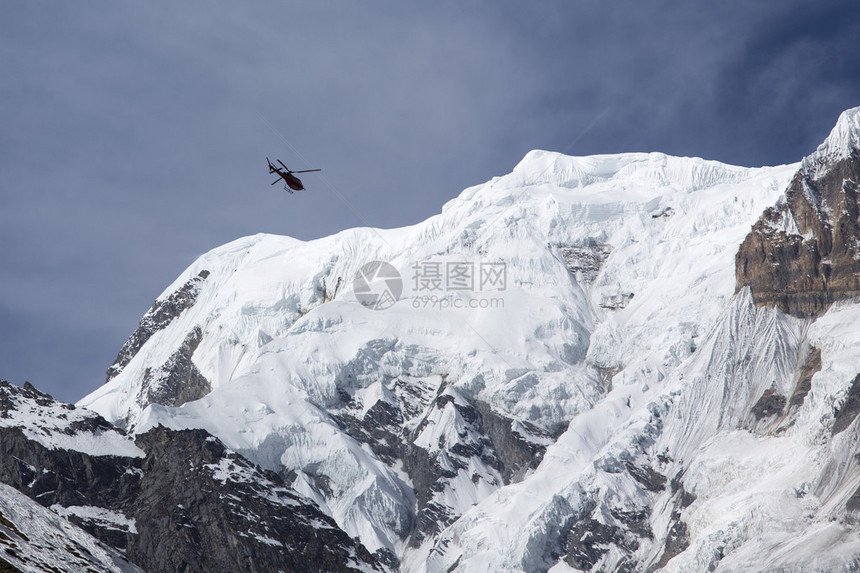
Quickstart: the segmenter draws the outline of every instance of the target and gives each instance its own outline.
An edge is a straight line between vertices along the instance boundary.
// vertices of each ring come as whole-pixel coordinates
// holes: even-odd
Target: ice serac
[[[828,138],[814,153],[804,159],[781,200],[765,211],[742,244],[737,254],[737,289],[749,286],[757,303],[775,306],[795,316],[807,317],[821,315],[834,301],[860,296],[860,159],[860,107],[843,112]]]

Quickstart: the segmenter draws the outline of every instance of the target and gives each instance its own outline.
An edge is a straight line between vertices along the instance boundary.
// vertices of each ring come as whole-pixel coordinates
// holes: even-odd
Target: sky
[[[531,148],[577,155],[642,151],[701,157],[749,167],[797,162],[825,138],[842,110],[860,105],[860,8],[855,1],[667,2],[565,0],[440,2],[382,1],[247,2],[67,2],[35,0],[6,4],[0,24],[0,377],[19,385],[29,381],[60,399],[73,402],[105,382],[104,372],[153,300],[200,254],[238,237],[263,232],[309,240],[355,226],[396,227],[424,221],[465,188],[509,172]],[[292,169],[324,169],[302,177],[308,190],[292,195],[271,184],[264,158],[281,159]]]

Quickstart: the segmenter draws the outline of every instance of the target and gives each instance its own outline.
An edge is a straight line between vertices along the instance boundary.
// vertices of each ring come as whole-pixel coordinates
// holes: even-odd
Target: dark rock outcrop
[[[556,439],[564,429],[560,428],[555,434],[549,434],[525,421],[516,421],[502,416],[484,402],[476,401],[474,407],[480,415],[480,431],[487,436],[498,459],[498,468],[506,485],[520,481],[528,471],[536,469],[542,460],[547,445]]]
[[[742,244],[736,256],[736,290],[749,286],[757,304],[777,307],[790,314],[800,317],[813,317],[823,312],[835,301],[860,296],[860,209],[857,204],[860,191],[860,151],[857,146],[857,110],[849,110],[843,114],[827,141],[814,153],[805,159],[779,203],[765,211]]]
[[[575,568],[587,571],[592,569],[604,555],[608,552],[611,545],[617,546],[628,552],[632,552],[639,548],[639,542],[634,538],[625,534],[624,530],[616,526],[606,524],[591,518],[587,518],[575,522],[568,535],[565,546],[566,552],[565,561]]]
[[[139,534],[130,536],[127,554],[129,559],[152,571],[305,571],[311,568],[333,572],[358,570],[359,565],[376,570],[382,569],[364,548],[345,533],[313,504],[285,486],[277,475],[262,470],[235,453],[228,450],[216,439],[203,430],[174,431],[159,427],[137,437],[136,443],[146,452],[140,489],[132,510]]]
[[[44,506],[50,507],[56,504],[65,507],[99,507],[127,515],[130,500],[135,498],[139,490],[140,473],[134,470],[140,464],[140,459],[117,456],[92,456],[73,450],[52,450],[27,438],[21,430],[16,428],[1,428],[0,433],[0,455],[6,462],[0,465],[0,481],[15,488]],[[125,549],[128,529],[120,528],[113,524],[84,520],[71,514],[69,519],[97,538],[117,549]]]
[[[560,256],[569,272],[573,274],[577,280],[586,283],[592,283],[595,279],[611,251],[610,245],[594,241],[576,245],[562,245],[557,247]]]
[[[800,370],[796,386],[789,402],[789,408],[796,408],[801,406],[811,390],[811,381],[813,376],[822,369],[822,365],[821,352],[819,348],[811,347],[804,363]]]
[[[753,407],[750,413],[758,420],[760,420],[782,414],[786,404],[786,398],[778,393],[773,389],[767,389]]]
[[[131,563],[117,551],[104,545],[90,535],[35,502],[13,488],[0,484],[0,573],[46,572],[57,573],[142,573],[141,569]]]
[[[141,458],[118,455],[93,455],[69,448],[51,447],[33,439],[34,434],[43,436],[47,444],[72,440],[93,444],[100,440],[106,443],[112,433],[115,440],[122,440],[123,433],[98,415],[57,401],[26,383],[22,389],[0,380],[0,461],[0,481],[15,488],[44,506],[80,507],[93,506],[127,515],[131,500],[135,498],[139,490]],[[126,547],[128,529],[109,523],[89,522],[70,514],[69,519],[97,538],[118,549]]]
[[[832,429],[832,435],[836,435],[849,427],[860,412],[860,373],[854,379],[845,398],[839,406],[835,413],[834,422]]]
[[[146,369],[140,393],[137,399],[138,405],[143,408],[150,404],[154,403],[172,407],[177,407],[188,402],[199,399],[207,395],[211,390],[211,384],[200,372],[193,362],[192,357],[202,338],[202,331],[200,327],[195,327],[187,335],[179,349],[171,355],[165,363],[154,372],[150,369]]]
[[[184,311],[194,305],[200,290],[201,283],[210,275],[209,271],[203,270],[197,276],[190,279],[181,287],[163,299],[156,300],[142,318],[137,328],[120,350],[114,362],[106,371],[107,377],[106,382],[109,381],[122,371],[142,347],[153,335],[166,327]]]
[[[494,488],[518,481],[530,470],[535,469],[542,459],[547,445],[556,437],[526,422],[510,419],[492,409],[488,404],[470,399],[447,386],[444,380],[434,388],[392,380],[386,382],[396,399],[391,401],[379,400],[364,412],[360,402],[344,392],[342,399],[343,406],[333,417],[344,431],[354,439],[368,446],[381,460],[391,465],[400,464],[412,483],[415,501],[413,519],[399,528],[399,533],[408,538],[411,547],[416,547],[437,534],[458,517],[459,513],[446,503],[446,491],[463,471],[474,484],[483,481]],[[446,440],[442,435],[431,449],[425,444],[420,445],[422,433],[438,419],[447,418],[455,420],[454,425],[460,429],[455,440]]]
[[[654,537],[649,521],[650,517],[650,509],[635,509],[625,510],[617,507],[603,508],[593,502],[585,506],[586,514],[573,516],[563,542],[563,557],[565,562],[580,570],[642,571],[639,563],[632,559],[623,557],[615,563],[603,563],[604,557],[614,548],[625,554],[633,553],[644,543],[652,541]]]

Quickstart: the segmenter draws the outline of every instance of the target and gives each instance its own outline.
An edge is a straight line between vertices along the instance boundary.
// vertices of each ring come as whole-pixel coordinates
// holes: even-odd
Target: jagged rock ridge
[[[210,273],[204,269],[194,277],[189,278],[187,282],[167,297],[156,300],[152,306],[142,318],[138,327],[125,343],[119,352],[114,362],[106,371],[108,382],[120,373],[149,339],[157,332],[163,329],[185,310],[193,305],[199,293],[200,283],[208,278]]]
[[[136,401],[142,408],[152,403],[168,406],[180,406],[187,402],[201,398],[211,391],[211,384],[200,372],[192,360],[193,354],[201,342],[202,334],[200,327],[195,327],[188,334],[179,349],[175,351],[161,367],[155,370],[148,368],[144,371],[143,384]]]

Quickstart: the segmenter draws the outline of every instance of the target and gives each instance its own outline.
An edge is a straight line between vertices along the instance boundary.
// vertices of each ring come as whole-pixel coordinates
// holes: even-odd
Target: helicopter
[[[293,173],[304,173],[321,171],[321,169],[314,169],[297,171],[293,171],[288,168],[279,159],[275,160],[284,168],[282,169],[272,164],[267,156],[267,161],[269,169],[269,173],[276,173],[279,175],[279,179],[274,181],[271,185],[274,185],[282,180],[284,181],[284,189],[290,193],[297,191],[304,190],[304,186],[299,178],[293,175]]]

